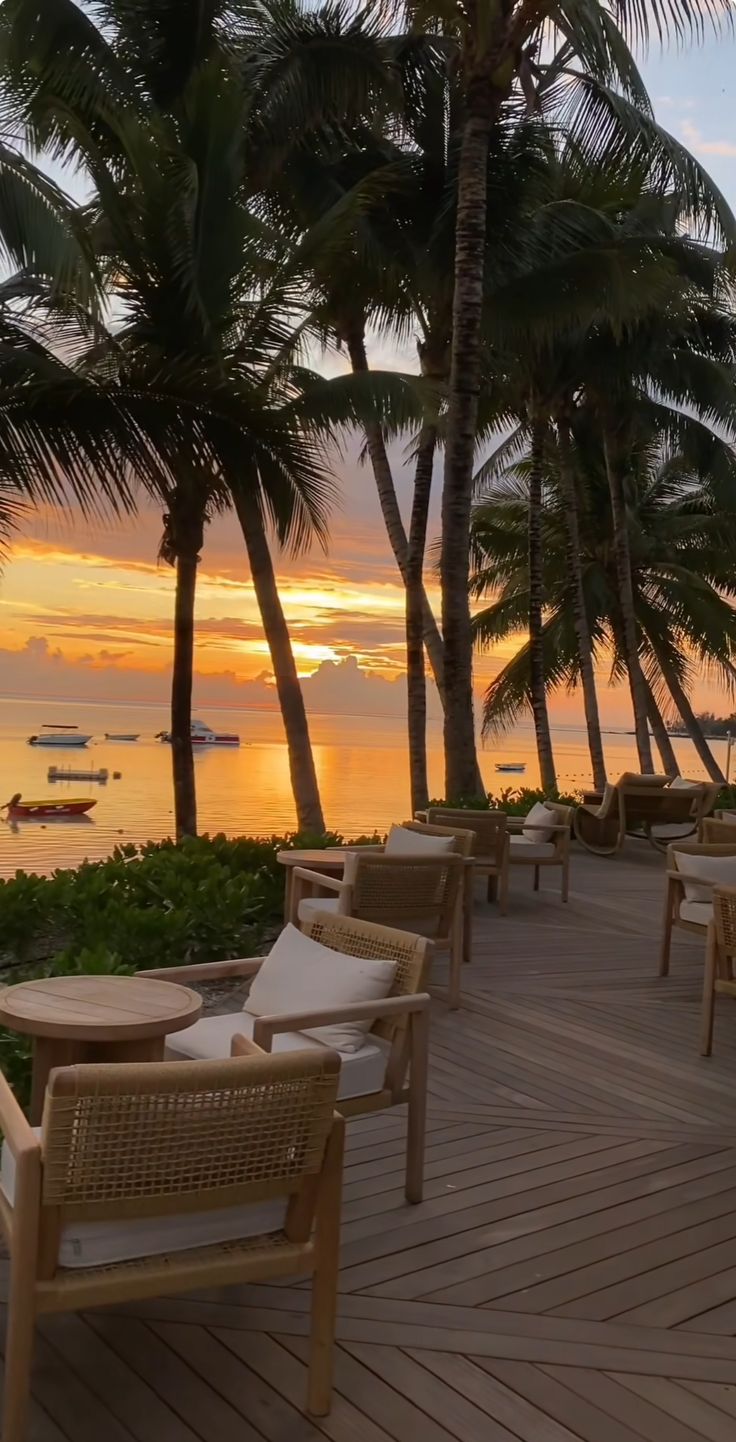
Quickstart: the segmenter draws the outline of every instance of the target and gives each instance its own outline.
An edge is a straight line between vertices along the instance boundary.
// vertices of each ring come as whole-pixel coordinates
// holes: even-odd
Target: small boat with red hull
[[[9,819],[45,819],[83,816],[91,810],[97,803],[95,798],[73,798],[26,801],[19,792],[0,809],[7,810]]]

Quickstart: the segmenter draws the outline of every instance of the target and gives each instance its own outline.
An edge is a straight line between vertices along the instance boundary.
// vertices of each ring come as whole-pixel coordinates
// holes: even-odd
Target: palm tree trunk
[[[403,579],[406,579],[408,540],[400,511],[389,460],[381,427],[377,422],[369,422],[364,427],[368,452],[370,457],[383,518],[392,550]],[[444,651],[442,638],[426,594],[422,585],[422,618],[424,643],[441,701],[444,693]],[[346,343],[353,372],[357,374],[369,372],[363,328],[354,325],[346,330]]]
[[[665,682],[698,755],[712,781],[725,785],[726,781],[725,776],[712,753],[702,728],[692,708],[689,698],[669,657],[657,649],[657,660]]]
[[[303,696],[296,668],[287,624],[279,596],[271,554],[259,506],[253,495],[242,492],[233,498],[247,549],[253,584],[273,667],[278,697],[287,743],[291,781],[299,832],[320,836],[326,833]]]
[[[543,565],[542,513],[543,497],[542,491],[544,423],[533,418],[532,425],[529,483],[528,560],[529,578],[529,627],[531,698],[542,788],[547,792],[555,792],[557,784],[547,705],[543,623],[544,584]]]
[[[661,759],[663,772],[668,775],[680,775],[680,769],[668,731],[652,689],[645,676],[645,684],[647,695],[647,714]]]
[[[405,575],[406,593],[406,639],[408,730],[412,813],[429,805],[426,741],[426,685],[423,637],[423,591],[422,578],[437,431],[434,424],[426,424],[423,428],[418,443]]]
[[[593,650],[586,603],[582,562],[578,486],[571,451],[569,425],[564,415],[558,415],[557,423],[560,475],[565,503],[565,513],[568,567],[573,589],[573,620],[576,637],[585,715],[595,790],[604,791],[607,779],[594,670]]]
[[[172,767],[176,834],[178,841],[187,836],[197,836],[196,790],[191,733],[194,638],[194,614],[199,547],[177,555],[171,695],[171,709]]]
[[[488,157],[493,104],[490,97],[470,106],[463,130],[458,168],[452,344],[442,511],[441,577],[442,589],[442,624],[445,664],[445,724],[446,798],[456,800],[473,793],[477,771],[472,682],[472,631],[469,601],[469,540],[473,469],[481,372],[481,329],[484,287]]]
[[[639,657],[624,481],[626,463],[620,435],[615,428],[604,423],[604,450],[611,505],[618,598],[621,612],[623,649],[628,673],[639,762],[642,773],[652,773],[654,769],[647,720],[647,688]]]

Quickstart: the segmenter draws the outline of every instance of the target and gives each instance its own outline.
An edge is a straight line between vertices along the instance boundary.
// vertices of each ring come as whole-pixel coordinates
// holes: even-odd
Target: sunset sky
[[[173,573],[156,559],[161,520],[152,509],[112,529],[44,514],[25,526],[0,583],[0,659],[4,694],[165,700],[170,662]],[[342,498],[333,516],[329,551],[278,559],[279,581],[300,671],[305,677],[319,671],[311,691],[334,710],[402,711],[404,598],[384,532],[370,468],[359,463],[357,447],[334,464]],[[208,528],[199,581],[197,659],[200,697],[211,702],[271,705],[270,667],[239,529],[231,520],[219,519]],[[732,204],[736,204],[736,127],[734,120],[736,40],[720,40],[697,50],[650,60],[644,68],[659,118],[704,161]],[[515,649],[510,643],[503,653],[479,659],[476,674],[479,688]],[[374,347],[374,363],[399,368],[412,365],[412,355]],[[626,720],[625,695],[619,690],[605,699],[608,720]],[[394,450],[395,468],[404,504],[410,492],[400,446]],[[579,715],[578,703],[562,698],[554,708],[558,719],[573,720]],[[704,686],[695,700],[718,705],[719,698]],[[439,598],[430,576],[427,589],[439,609]],[[438,530],[436,502],[430,535]]]

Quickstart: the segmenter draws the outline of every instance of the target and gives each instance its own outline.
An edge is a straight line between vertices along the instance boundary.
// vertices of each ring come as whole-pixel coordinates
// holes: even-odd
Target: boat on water
[[[525,763],[495,763],[495,770],[500,773],[521,773],[525,772],[526,767]]]
[[[35,746],[62,747],[72,747],[77,748],[86,747],[92,738],[91,734],[87,735],[70,729],[65,731],[44,731],[37,735],[31,735],[28,739],[28,744]]]
[[[109,741],[120,742],[134,742],[138,741],[140,737],[140,733],[104,733],[105,739]]]
[[[223,732],[216,732],[203,721],[193,720],[191,724],[191,739],[193,747],[216,746],[225,746],[236,747],[240,745],[240,737],[237,733]],[[159,733],[159,740],[170,744],[172,737],[169,731]]]
[[[9,819],[25,818],[30,819],[40,819],[81,816],[90,811],[98,803],[92,798],[74,798],[25,801],[18,792],[0,809],[7,810]]]

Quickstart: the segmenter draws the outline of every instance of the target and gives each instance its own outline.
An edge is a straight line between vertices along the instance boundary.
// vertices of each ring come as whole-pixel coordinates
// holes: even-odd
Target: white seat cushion
[[[700,926],[707,927],[713,916],[713,906],[711,902],[683,900],[680,905],[679,914],[681,920],[690,922]]]
[[[698,790],[702,788],[703,783],[691,780],[681,776],[676,776],[672,781],[669,789],[694,790]]]
[[[547,859],[557,854],[554,844],[550,842],[536,842],[523,834],[521,836],[510,836],[510,858],[512,862],[521,860],[528,861]]]
[[[538,802],[531,809],[525,818],[522,835],[534,843],[544,843],[549,841],[557,821],[556,814],[550,811],[544,803]]]
[[[713,885],[736,886],[736,853],[732,856],[714,855],[705,853],[697,854],[682,853],[675,851],[674,855],[678,871],[711,883],[711,886],[700,886],[684,881],[685,901],[690,902],[711,902]]]
[[[324,1009],[386,999],[389,995],[396,972],[396,961],[359,957],[335,951],[289,925],[281,933],[254,980],[243,1010],[254,1016],[278,1016],[298,1012],[317,1012]],[[364,1021],[338,1022],[307,1029],[305,1034],[342,1053],[360,1051],[372,1023],[370,1016]]]
[[[144,1257],[179,1252],[279,1231],[283,1228],[287,1202],[280,1198],[272,1201],[193,1213],[110,1221],[75,1221],[62,1228],[59,1252],[59,1267],[71,1269],[92,1267]],[[0,1188],[10,1203],[14,1201],[16,1160],[7,1144],[3,1142],[0,1163]],[[39,1136],[42,1128],[34,1128]]]
[[[454,836],[447,837],[421,834],[421,832],[392,824],[384,850],[385,856],[420,855],[446,855],[454,852],[456,848],[456,841]]]
[[[311,920],[316,912],[321,911],[339,915],[340,898],[314,897],[306,897],[301,900],[298,907],[298,920],[302,922]]]
[[[190,1027],[167,1038],[167,1057],[176,1060],[198,1060],[215,1059],[230,1056],[232,1039],[237,1033],[252,1040],[256,1017],[240,1011],[201,1019]],[[338,1095],[339,1099],[369,1095],[383,1088],[388,1048],[381,1039],[370,1037],[357,1052],[340,1053],[341,1067]],[[272,1049],[274,1053],[295,1050],[313,1050],[322,1048],[324,1044],[303,1032],[287,1032],[274,1035]]]

